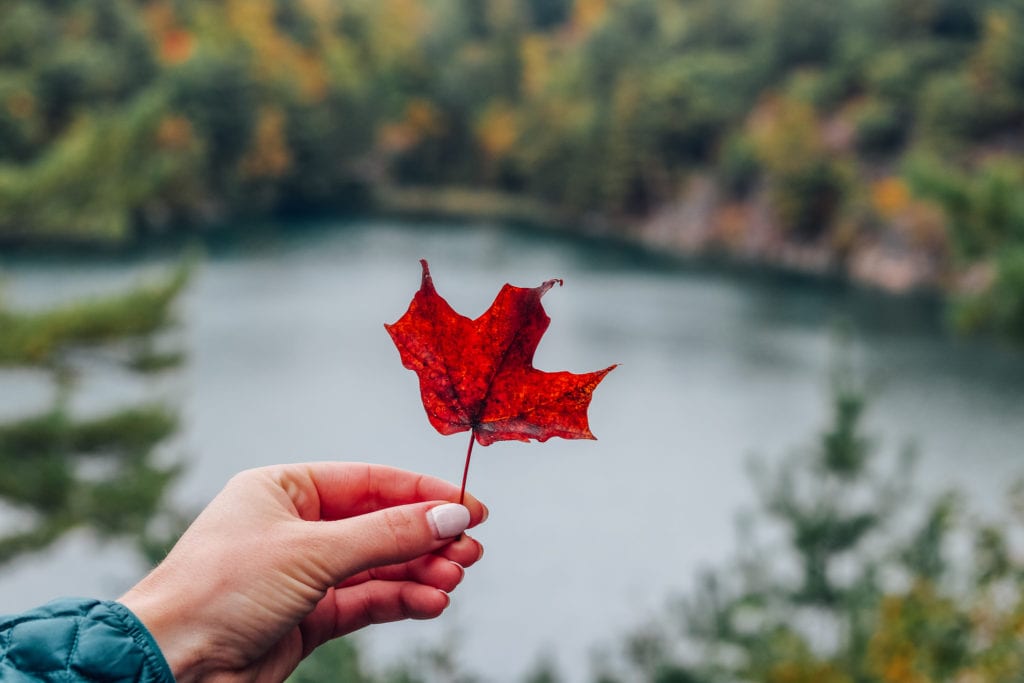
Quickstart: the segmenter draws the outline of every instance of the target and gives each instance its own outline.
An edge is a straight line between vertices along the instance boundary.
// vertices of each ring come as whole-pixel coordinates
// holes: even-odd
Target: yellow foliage
[[[946,216],[940,207],[930,201],[915,199],[905,181],[897,177],[887,177],[872,184],[870,188],[871,205],[878,217],[882,218],[895,234],[901,235],[907,244],[915,248],[922,249],[934,257],[943,258],[948,255],[950,248]]]
[[[386,25],[399,29],[411,40],[405,43],[407,47],[412,47],[414,39],[417,40],[428,24],[428,18],[424,3],[419,0],[380,0],[379,4],[383,11]]]
[[[323,100],[327,93],[330,85],[330,78],[327,70],[320,56],[307,50],[301,50],[295,56],[293,66],[299,87],[300,92],[305,96],[308,101],[319,102]]]
[[[371,17],[373,34],[370,44],[374,46],[378,61],[403,60],[416,53],[421,37],[429,29],[431,16],[421,0],[374,0]]]
[[[521,0],[490,0],[487,3],[487,20],[490,25],[495,26],[506,26],[511,25],[521,18],[524,4]]]
[[[548,38],[540,34],[526,34],[520,42],[520,56],[522,63],[522,87],[527,94],[535,95],[543,91],[548,81],[551,67],[551,46]]]
[[[252,144],[240,163],[240,169],[243,175],[250,178],[280,178],[291,168],[293,158],[285,136],[285,115],[281,109],[274,107],[262,107],[259,114]]]
[[[769,96],[756,107],[748,122],[750,133],[759,159],[764,166],[774,173],[785,174],[800,171],[824,156],[825,151],[820,132],[818,120],[811,105],[794,99]]]
[[[274,5],[267,0],[226,0],[225,6],[229,25],[254,49],[257,74],[264,79],[273,79],[296,84],[300,93],[310,102],[320,102],[326,95],[329,85],[327,69],[317,54],[297,44],[278,30],[274,20]]]
[[[435,135],[443,131],[443,117],[440,111],[430,101],[420,98],[414,98],[406,105],[405,120],[414,132],[424,136],[429,135]]]
[[[1013,26],[1009,17],[1003,13],[989,12],[985,18],[985,26],[986,38],[990,37],[997,42],[1003,42],[1012,36]]]
[[[1021,29],[1009,14],[997,11],[990,11],[985,15],[983,38],[976,53],[971,60],[971,73],[976,83],[984,87],[991,87],[999,81],[1001,71],[1016,58],[1015,52],[1018,48],[1015,42],[1016,33]]]
[[[907,594],[887,596],[883,599],[877,626],[868,645],[868,665],[883,683],[931,683],[933,672],[944,669],[945,664],[941,664],[944,644],[940,639],[925,638],[926,633],[949,633],[963,623],[963,615],[951,599],[938,593],[931,584],[917,583]],[[960,670],[948,673],[961,674]]]
[[[444,122],[442,113],[429,101],[419,98],[414,98],[408,102],[402,121],[386,123],[377,128],[377,146],[385,152],[394,154],[403,152],[413,148],[427,137],[438,135],[444,131]]]
[[[906,632],[904,600],[901,596],[887,596],[882,605],[880,623],[870,642],[868,656],[873,669],[878,677],[885,683],[926,683],[927,678],[915,670],[915,646],[911,635]]]
[[[518,138],[518,119],[516,111],[505,103],[495,103],[487,107],[477,122],[475,130],[478,143],[489,159],[497,159],[506,155],[514,146]]]
[[[899,178],[889,177],[873,183],[871,190],[872,204],[876,212],[885,218],[890,218],[904,210],[910,201],[910,192],[905,182]]]
[[[797,661],[786,661],[773,666],[766,678],[767,683],[850,683],[850,678],[830,663],[811,660],[807,661],[801,660]]]
[[[585,34],[589,32],[599,24],[604,18],[607,11],[607,0],[575,0],[573,7],[573,13],[571,22],[574,30]]]
[[[330,25],[337,18],[341,5],[333,0],[302,0],[301,5],[306,12],[317,21],[318,25],[325,27]]]

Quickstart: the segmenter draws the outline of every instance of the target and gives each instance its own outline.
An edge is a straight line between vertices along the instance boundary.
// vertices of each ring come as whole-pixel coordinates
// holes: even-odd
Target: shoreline
[[[569,212],[520,195],[455,187],[388,187],[373,192],[375,214],[424,220],[492,221],[516,224],[544,232],[613,241],[670,260],[771,273],[833,284],[851,284],[891,296],[945,298],[957,291],[923,256],[907,249],[885,249],[873,243],[844,254],[823,244],[803,244],[785,239],[765,218],[765,211],[753,203],[744,210],[754,220],[755,229],[730,242],[718,230],[706,201],[701,208],[686,200],[663,206],[644,219],[616,219],[602,215],[574,215]],[[737,211],[734,205],[723,210]]]
[[[970,271],[958,279],[939,276],[911,250],[903,249],[888,253],[872,244],[844,254],[826,244],[802,244],[786,239],[767,218],[765,208],[752,201],[747,207],[728,206],[715,208],[714,190],[707,182],[699,182],[682,199],[659,208],[646,218],[616,218],[597,213],[579,214],[521,195],[476,188],[380,185],[370,188],[370,205],[359,212],[332,211],[261,218],[254,222],[273,234],[274,219],[367,218],[376,217],[427,220],[506,223],[541,233],[608,242],[640,251],[649,257],[695,266],[803,279],[823,286],[852,286],[891,297],[944,301],[966,289],[974,289],[970,281],[979,277]],[[0,235],[0,258],[26,256],[46,259],[73,256],[121,259],[149,251],[231,239],[251,230],[238,231],[243,219],[190,226],[182,231],[148,235],[136,233],[123,240]],[[749,220],[741,234],[721,229],[721,213]]]

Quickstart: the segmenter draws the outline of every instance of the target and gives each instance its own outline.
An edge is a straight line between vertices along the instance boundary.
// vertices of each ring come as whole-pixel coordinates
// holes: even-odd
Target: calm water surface
[[[753,454],[772,459],[808,442],[824,423],[827,374],[838,320],[853,321],[854,350],[875,390],[869,426],[890,454],[912,439],[921,450],[920,488],[930,492],[956,484],[991,502],[1024,470],[1024,355],[947,338],[919,307],[837,288],[667,266],[611,245],[588,245],[486,226],[369,222],[304,229],[300,234],[213,248],[183,302],[179,335],[191,358],[182,373],[144,385],[98,358],[87,358],[77,407],[83,414],[154,392],[182,406],[185,425],[168,456],[185,456],[190,466],[175,495],[185,504],[202,505],[239,469],[284,461],[327,459],[367,460],[420,470],[458,481],[465,439],[440,437],[426,422],[413,373],[403,369],[382,324],[399,318],[419,284],[419,257],[429,258],[437,288],[460,313],[478,316],[505,282],[531,287],[552,276],[566,279],[543,300],[553,322],[538,351],[537,368],[581,372],[621,363],[596,392],[590,414],[598,442],[501,443],[476,451],[469,486],[491,508],[491,519],[477,533],[488,553],[455,593],[451,610],[437,622],[379,626],[362,637],[378,663],[431,642],[456,642],[460,663],[494,681],[514,680],[546,651],[570,680],[582,680],[593,657],[616,645],[616,637],[663,609],[667,597],[689,591],[695,571],[731,556],[735,514],[753,503],[746,465]],[[115,596],[143,571],[129,552],[80,535],[0,572],[0,611],[23,609],[62,593]],[[117,287],[164,267],[168,260],[152,256],[129,261],[69,263],[17,260],[3,262],[6,298],[27,307]],[[0,415],[22,414],[48,405],[49,389],[34,372],[0,373]]]

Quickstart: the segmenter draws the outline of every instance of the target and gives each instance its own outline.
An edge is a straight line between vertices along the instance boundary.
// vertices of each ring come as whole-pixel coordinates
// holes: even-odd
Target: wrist
[[[170,668],[176,683],[189,683],[203,679],[210,669],[207,654],[211,651],[201,629],[197,627],[194,615],[187,613],[183,600],[163,599],[152,595],[136,587],[118,599],[119,603],[131,611],[149,632]]]

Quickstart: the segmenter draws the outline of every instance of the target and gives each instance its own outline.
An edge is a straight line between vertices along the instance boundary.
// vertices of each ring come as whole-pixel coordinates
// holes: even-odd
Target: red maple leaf
[[[505,285],[487,311],[474,320],[459,314],[436,292],[426,260],[422,260],[422,282],[406,313],[395,324],[385,325],[399,351],[403,365],[418,374],[422,399],[430,423],[443,435],[472,430],[465,468],[467,472],[474,439],[484,447],[498,440],[545,441],[553,436],[572,439],[595,439],[588,426],[587,411],[595,387],[615,366],[591,373],[543,372],[532,367],[534,353],[550,321],[541,304],[541,297],[560,280],[550,280],[533,289]]]

